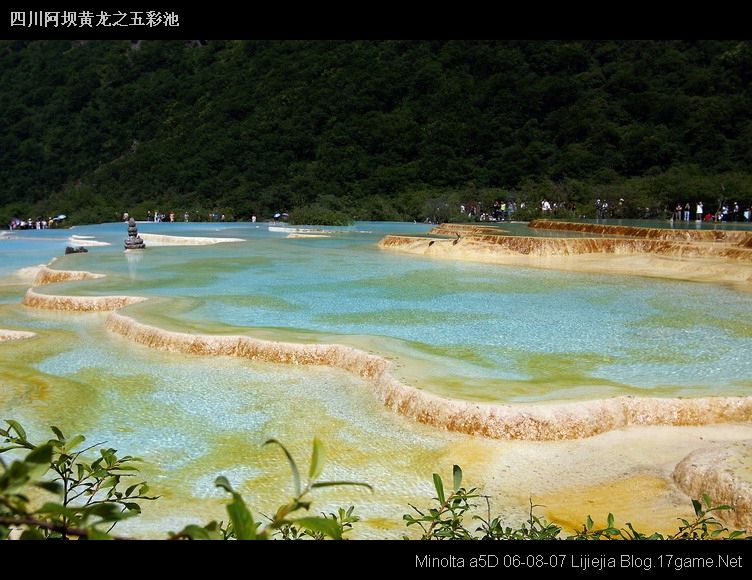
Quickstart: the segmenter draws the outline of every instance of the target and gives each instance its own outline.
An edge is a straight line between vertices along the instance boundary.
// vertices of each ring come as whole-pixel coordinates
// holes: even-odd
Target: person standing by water
[[[688,222],[690,219],[690,206],[689,202],[687,202],[684,207],[684,221]]]
[[[704,202],[700,201],[697,203],[696,210],[696,221],[701,222],[703,218],[703,203]]]

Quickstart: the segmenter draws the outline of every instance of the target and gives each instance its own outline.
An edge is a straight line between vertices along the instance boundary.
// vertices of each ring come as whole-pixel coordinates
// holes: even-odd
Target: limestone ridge
[[[718,514],[722,519],[733,526],[748,529],[752,528],[752,487],[747,476],[752,462],[752,441],[747,440],[724,445],[716,445],[696,450],[685,457],[674,469],[673,478],[679,487],[690,497],[697,498],[703,493],[708,493],[714,502],[733,506],[733,510]]]
[[[638,227],[619,225],[539,220],[532,220],[528,225],[529,228],[553,231],[572,231],[590,233],[612,236],[620,236],[637,238],[684,242],[716,242],[732,244],[742,247],[752,247],[752,232],[739,230],[707,229],[700,230]],[[444,228],[452,224],[442,224],[438,227]]]
[[[737,397],[659,398],[624,396],[602,399],[527,405],[523,404],[485,403],[453,399],[418,389],[404,383],[392,373],[392,364],[383,357],[341,344],[302,344],[271,341],[238,335],[211,335],[170,331],[142,323],[131,317],[112,311],[104,324],[108,331],[153,349],[184,354],[210,356],[230,356],[280,364],[328,366],[341,369],[365,379],[373,395],[389,409],[417,421],[442,429],[495,439],[547,441],[584,438],[633,425],[695,425],[748,421],[752,411],[752,397]]]
[[[455,235],[455,240],[425,236],[387,235],[377,244],[380,249],[419,255],[431,258],[472,261],[506,265],[622,275],[654,277],[726,284],[747,292],[752,291],[752,232],[742,231],[706,230],[679,231],[667,229],[556,222],[536,220],[529,227],[539,229],[585,232],[607,237],[541,237],[508,235],[501,230],[487,231],[492,228],[461,224],[442,224],[431,230],[430,235]]]

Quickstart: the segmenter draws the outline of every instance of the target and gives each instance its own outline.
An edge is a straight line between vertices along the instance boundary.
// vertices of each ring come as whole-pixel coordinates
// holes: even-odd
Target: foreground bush
[[[18,421],[6,420],[7,427],[0,430],[0,455],[10,453],[16,457],[9,463],[0,457],[0,539],[128,539],[111,533],[119,521],[140,515],[142,502],[158,500],[158,496],[148,495],[149,485],[138,478],[140,458],[129,456],[118,457],[116,449],[99,447],[102,443],[84,446],[85,439],[81,434],[68,439],[58,427],[50,427],[55,437],[38,444],[32,443]],[[280,441],[270,439],[264,445],[279,447],[289,464],[294,492],[292,499],[280,505],[272,516],[264,516],[265,523],[256,519],[243,498],[224,476],[214,482],[232,497],[226,507],[228,520],[187,526],[181,531],[168,533],[168,539],[343,539],[359,520],[352,506],[319,516],[301,515],[311,509],[310,495],[317,488],[337,486],[357,486],[372,489],[367,483],[344,481],[319,481],[324,465],[324,451],[319,439],[314,439],[305,485],[296,461]],[[535,505],[531,502],[528,520],[519,527],[504,526],[499,517],[491,517],[490,501],[473,488],[464,488],[461,467],[454,465],[451,490],[446,490],[442,478],[437,474],[432,475],[436,496],[428,509],[411,506],[413,513],[402,516],[407,526],[420,529],[420,539],[496,539],[563,539],[561,527],[534,514]],[[581,530],[565,539],[690,539],[737,538],[745,535],[744,531],[730,531],[713,516],[717,512],[732,508],[724,505],[714,506],[706,494],[701,501],[693,500],[695,520],[680,519],[681,524],[675,534],[641,533],[629,523],[616,529],[613,515],[609,513],[607,528],[597,529],[589,515]],[[469,516],[479,499],[486,499],[487,517]],[[35,491],[53,498],[38,505],[29,495]],[[97,448],[97,458],[90,460],[84,456]]]
[[[528,520],[519,527],[504,526],[499,517],[492,518],[489,499],[485,497],[487,508],[487,519],[474,514],[471,519],[477,522],[475,529],[466,528],[466,516],[476,505],[471,502],[483,497],[476,488],[468,489],[462,486],[462,470],[457,464],[453,468],[453,487],[447,494],[442,478],[437,474],[432,475],[437,495],[431,508],[421,509],[411,506],[415,514],[405,514],[403,518],[408,526],[418,526],[422,532],[420,540],[443,539],[467,540],[471,539],[492,540],[547,540],[562,539],[562,528],[534,514],[535,505],[531,501]],[[606,528],[597,529],[589,515],[581,530],[563,538],[571,540],[621,539],[625,540],[732,539],[743,537],[746,531],[730,531],[714,517],[713,513],[733,509],[726,505],[713,505],[708,494],[703,494],[702,501],[692,500],[695,513],[695,520],[679,519],[680,525],[675,533],[669,534],[639,532],[628,521],[623,528],[616,528],[613,514],[608,514]]]

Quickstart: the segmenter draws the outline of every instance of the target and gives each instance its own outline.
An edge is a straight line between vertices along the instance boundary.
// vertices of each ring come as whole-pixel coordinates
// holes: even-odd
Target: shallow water
[[[431,497],[430,474],[458,462],[480,478],[486,474],[478,458],[489,464],[497,458],[493,444],[415,424],[384,409],[369,393],[365,381],[334,369],[263,364],[227,358],[196,357],[151,351],[103,330],[104,314],[73,314],[30,310],[17,304],[28,286],[11,277],[15,270],[61,256],[73,233],[113,244],[57,259],[54,267],[107,274],[105,279],[63,283],[37,290],[57,294],[130,294],[154,298],[126,310],[144,323],[175,330],[215,333],[241,333],[293,341],[348,343],[386,356],[397,362],[397,374],[409,384],[455,398],[510,402],[586,399],[615,395],[684,396],[748,394],[752,381],[752,363],[747,355],[752,322],[747,296],[722,287],[617,276],[593,275],[424,259],[379,251],[375,244],[386,233],[424,234],[431,225],[360,223],[351,228],[331,228],[330,238],[289,238],[260,224],[139,224],[141,233],[244,238],[246,242],[190,247],[152,247],[141,253],[123,253],[124,224],[79,227],[71,230],[17,232],[0,240],[0,272],[10,284],[0,285],[0,328],[34,330],[37,339],[0,344],[0,408],[6,417],[18,418],[40,431],[51,422],[147,459],[146,474],[165,496],[149,522],[162,531],[166,515],[174,530],[199,516],[222,517],[212,479],[223,472],[268,511],[290,478],[281,455],[259,445],[270,436],[284,441],[303,462],[314,434],[330,447],[328,478],[365,480],[377,486],[377,493],[329,491],[321,495],[324,505],[339,505],[341,498],[363,505],[367,515],[388,514],[398,519],[408,502]],[[203,500],[189,516],[180,513],[186,496]],[[395,526],[371,519],[367,527],[375,536]]]
[[[752,334],[752,316],[746,296],[721,287],[606,275],[595,275],[422,259],[379,251],[374,245],[385,231],[424,232],[429,228],[421,224],[365,224],[333,233],[331,238],[287,239],[284,234],[249,225],[144,224],[141,231],[245,238],[248,242],[194,247],[156,247],[143,254],[124,254],[118,245],[120,225],[77,228],[83,234],[114,243],[110,248],[92,248],[89,254],[63,257],[54,267],[84,269],[107,274],[107,279],[56,285],[55,293],[92,294],[127,294],[178,298],[173,305],[166,301],[139,306],[139,318],[148,324],[153,316],[173,316],[174,329],[259,328],[337,335],[357,344],[359,337],[383,337],[384,350],[398,353],[419,386],[450,396],[512,402],[605,396],[618,393],[671,395],[744,394],[752,377],[752,360],[742,355]]]

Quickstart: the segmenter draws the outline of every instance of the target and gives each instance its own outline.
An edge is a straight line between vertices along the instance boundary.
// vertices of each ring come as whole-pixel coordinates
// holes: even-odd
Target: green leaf
[[[342,539],[341,526],[335,521],[329,518],[315,517],[304,517],[288,521],[289,522],[313,532],[318,532],[338,541]]]
[[[320,476],[324,466],[324,451],[322,443],[318,438],[314,438],[313,443],[313,447],[311,460],[309,470],[309,480],[314,480]]]
[[[361,482],[341,481],[327,481],[323,482],[318,482],[311,485],[311,488],[331,487],[336,486],[356,486],[368,488],[369,490],[373,491],[372,486],[366,483]]]
[[[75,510],[66,507],[62,505],[50,502],[46,502],[38,511],[39,514],[57,515],[69,518],[74,517],[76,513]]]
[[[134,502],[124,502],[124,506],[127,510],[132,512],[141,513],[141,508],[139,504]]]
[[[108,469],[113,467],[117,461],[116,450],[112,448],[105,450],[100,450],[100,451]]]
[[[20,537],[21,540],[44,540],[45,538],[41,531],[35,528],[31,528],[24,530]]]
[[[37,487],[45,490],[55,494],[58,494],[62,492],[63,488],[61,484],[57,482],[47,481],[42,482],[38,482],[34,484]]]
[[[5,419],[9,426],[9,429],[13,429],[17,434],[19,438],[23,440],[27,440],[27,436],[25,431],[21,425],[17,421],[9,419]]]
[[[47,445],[42,445],[29,453],[25,458],[24,463],[27,467],[28,471],[28,476],[30,480],[37,480],[49,470],[53,452],[51,446]]]
[[[14,449],[20,449],[24,448],[23,446],[14,444],[4,447],[0,447],[0,454]]]
[[[242,497],[237,493],[233,493],[233,500],[226,508],[236,534],[237,540],[256,540],[256,526],[251,513],[248,509]]]
[[[88,531],[88,536],[87,536],[89,540],[111,540],[113,539],[110,535],[95,528],[90,528]]]
[[[292,472],[295,494],[296,498],[301,495],[301,487],[299,471],[297,467],[296,463],[287,449],[284,445],[275,439],[269,439],[264,444],[264,446],[271,444],[276,444],[281,448],[286,456]]]
[[[710,508],[712,504],[711,498],[710,497],[708,493],[703,493],[702,495],[702,499],[707,507]]]
[[[692,503],[695,513],[696,516],[700,516],[702,513],[702,507],[701,502],[695,499],[692,499]]]
[[[14,461],[0,479],[0,490],[4,495],[17,492],[24,488],[30,479],[29,474],[29,465],[19,461]]]
[[[463,475],[461,468],[456,463],[453,467],[453,487],[454,491],[458,491],[461,487]]]
[[[81,443],[85,441],[85,437],[81,435],[75,435],[71,440],[67,442],[65,446],[66,450],[71,451]]]
[[[614,526],[614,517],[612,513],[609,513],[607,519],[607,527],[609,528],[613,528]]]
[[[180,531],[178,535],[185,536],[193,540],[210,540],[211,538],[208,530],[202,527],[195,525],[187,525],[184,529]]]
[[[104,480],[100,486],[100,490],[101,489],[113,488],[118,485],[119,481],[119,476],[111,476]]]
[[[51,429],[54,433],[59,441],[65,441],[65,438],[62,432],[59,428],[55,426],[50,426]]]
[[[123,519],[135,514],[128,512],[122,512],[118,505],[114,503],[101,503],[95,504],[80,509],[80,511],[86,515],[95,515],[105,520],[111,521]]]
[[[40,446],[33,450],[25,457],[24,461],[28,463],[48,465],[52,461],[53,450],[50,445],[45,444]]]
[[[594,523],[590,515],[588,515],[587,518],[586,523],[586,527],[588,531],[592,530]]]
[[[445,498],[444,491],[443,482],[441,478],[438,474],[434,473],[433,476],[433,481],[437,492],[437,496],[440,503],[443,504],[445,503]]]
[[[232,487],[230,483],[225,476],[220,476],[215,479],[215,486],[221,488],[230,493],[234,493],[234,489]]]
[[[131,471],[136,472],[140,471],[138,467],[130,465],[127,465],[119,464],[112,467],[110,471]]]

